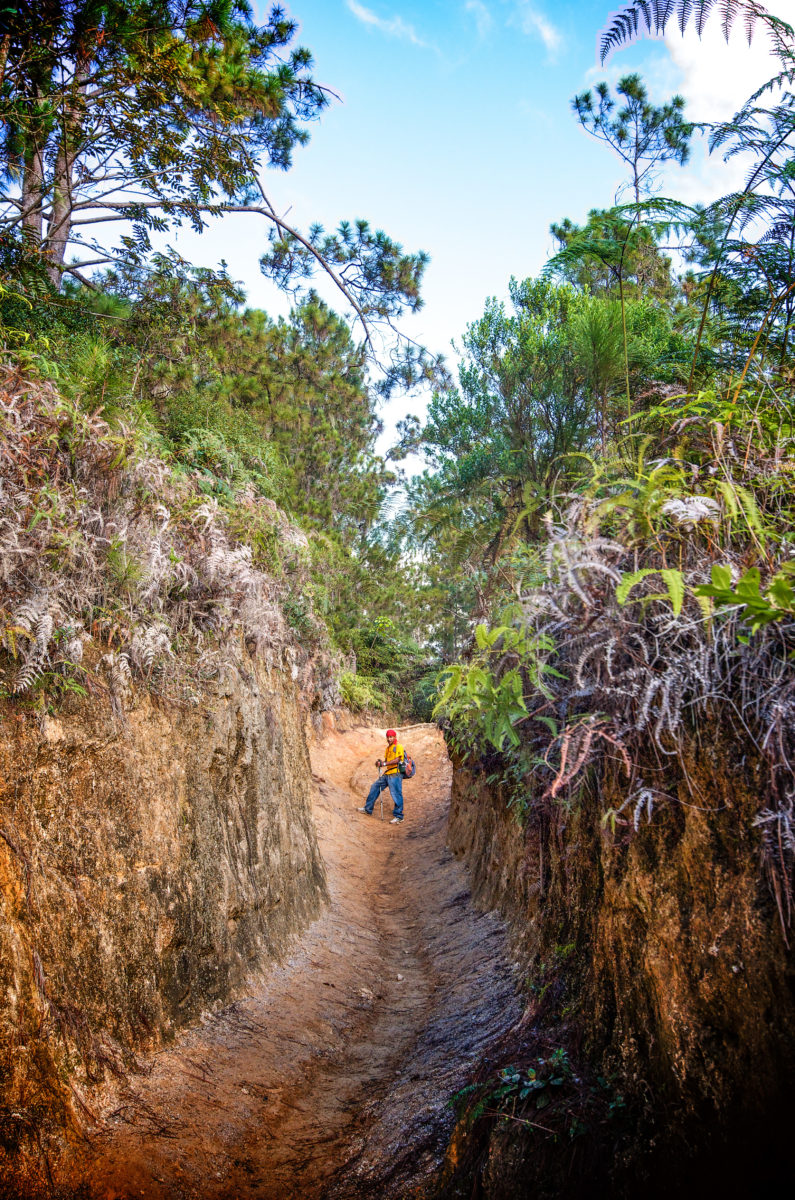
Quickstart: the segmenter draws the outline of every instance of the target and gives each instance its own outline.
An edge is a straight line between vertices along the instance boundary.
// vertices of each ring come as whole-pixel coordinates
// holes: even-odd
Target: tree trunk
[[[46,239],[47,273],[51,283],[59,290],[62,277],[62,268],[71,230],[72,200],[72,178],[74,165],[77,155],[62,144],[58,153],[51,214],[48,224],[48,234]]]
[[[85,109],[84,95],[87,77],[87,71],[78,71],[75,77],[71,100],[65,107],[54,172],[52,205],[45,246],[48,263],[47,273],[53,286],[60,288],[63,273],[62,268],[71,231],[73,204],[73,174],[79,151],[82,128],[81,118]]]
[[[1,88],[5,78],[5,73],[10,45],[10,34],[6,33],[0,44],[0,86]]]
[[[23,232],[26,240],[36,248],[41,245],[42,235],[42,212],[44,177],[44,167],[41,149],[36,145],[25,150],[21,195]]]

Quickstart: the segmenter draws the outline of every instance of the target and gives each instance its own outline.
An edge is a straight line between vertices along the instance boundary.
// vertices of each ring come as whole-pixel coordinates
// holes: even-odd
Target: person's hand
[[[378,758],[375,762],[375,766],[379,769],[380,769],[382,765],[382,760]]]

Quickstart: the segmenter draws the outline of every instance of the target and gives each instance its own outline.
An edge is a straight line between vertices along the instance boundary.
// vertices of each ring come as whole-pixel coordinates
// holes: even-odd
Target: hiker
[[[384,767],[384,771],[373,784],[370,789],[364,806],[356,810],[371,816],[377,799],[384,788],[389,787],[393,802],[394,809],[390,824],[400,824],[403,819],[403,804],[401,767],[405,764],[405,752],[403,746],[397,742],[397,734],[394,729],[386,730],[387,748],[384,760],[378,759],[375,764],[379,771]]]

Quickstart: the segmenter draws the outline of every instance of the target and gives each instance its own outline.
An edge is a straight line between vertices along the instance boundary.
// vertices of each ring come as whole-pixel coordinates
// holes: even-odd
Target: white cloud
[[[771,51],[771,43],[762,26],[758,24],[753,42],[749,45],[740,22],[736,23],[728,44],[723,37],[719,21],[713,19],[700,39],[691,27],[683,36],[675,26],[666,34],[665,44],[675,65],[681,71],[681,83],[677,86],[688,102],[688,113],[697,120],[718,120],[730,118],[751,94],[779,70],[778,61]],[[792,18],[793,0],[767,0],[767,7],[774,15]]]
[[[660,103],[675,93],[683,95],[687,103],[686,115],[694,121],[715,122],[730,120],[754,92],[777,73],[780,66],[762,25],[758,23],[752,43],[748,43],[742,21],[736,22],[727,44],[716,12],[699,39],[691,22],[683,36],[676,21],[670,23],[666,34],[660,40],[669,54],[653,58],[644,65],[643,74],[654,103]],[[695,139],[692,159],[684,171],[677,166],[670,165],[664,170],[660,185],[663,194],[676,196],[687,203],[708,202],[743,187],[748,170],[748,160],[741,156],[725,161],[720,150],[709,156],[702,140]],[[584,80],[587,87],[605,78],[614,88],[619,78],[633,70],[631,64],[623,61],[619,49],[604,67],[597,63],[586,72]],[[764,0],[770,12],[792,22],[795,0]],[[640,47],[650,39],[645,37],[637,42]],[[770,100],[764,96],[760,102],[763,106]]]
[[[428,49],[430,45],[418,36],[414,28],[398,16],[387,18],[380,17],[371,10],[360,4],[355,0],[346,0],[347,7],[355,18],[364,24],[377,29],[388,36],[408,41],[416,46]]]
[[[737,21],[728,43],[724,40],[719,20],[712,20],[700,39],[691,27],[683,36],[675,26],[669,29],[664,41],[677,75],[670,88],[682,94],[687,102],[687,115],[697,121],[717,122],[730,119],[757,89],[779,72],[780,65],[771,48],[771,43],[762,26],[758,25],[750,46],[741,22]],[[683,199],[707,201],[743,185],[748,163],[741,157],[725,161],[719,151],[708,157],[696,158],[691,168],[678,178],[677,194]],[[765,0],[768,11],[791,21],[793,0]],[[762,106],[770,101],[766,98],[761,98]]]
[[[528,0],[519,0],[516,11],[515,20],[525,34],[540,37],[550,56],[554,56],[564,43],[562,34],[536,5]]]
[[[465,10],[473,16],[476,24],[478,36],[483,39],[492,28],[493,20],[491,13],[485,4],[480,0],[467,0],[465,6]]]

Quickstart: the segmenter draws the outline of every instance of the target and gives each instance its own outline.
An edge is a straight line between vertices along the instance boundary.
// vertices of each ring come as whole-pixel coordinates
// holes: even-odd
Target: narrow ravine
[[[274,1200],[291,1197],[424,1197],[454,1122],[449,1099],[521,1014],[503,929],[493,914],[478,912],[471,903],[464,871],[445,845],[452,770],[438,729],[421,724],[401,733],[418,763],[418,776],[405,785],[406,821],[391,827],[386,803],[383,821],[357,813],[383,743],[382,730],[331,731],[314,751],[312,788],[321,849],[328,873],[330,904],[285,964],[271,971],[250,995],[213,1016],[145,1063],[98,1118],[79,1157],[70,1164],[68,1184],[103,1198],[139,1197]]]

